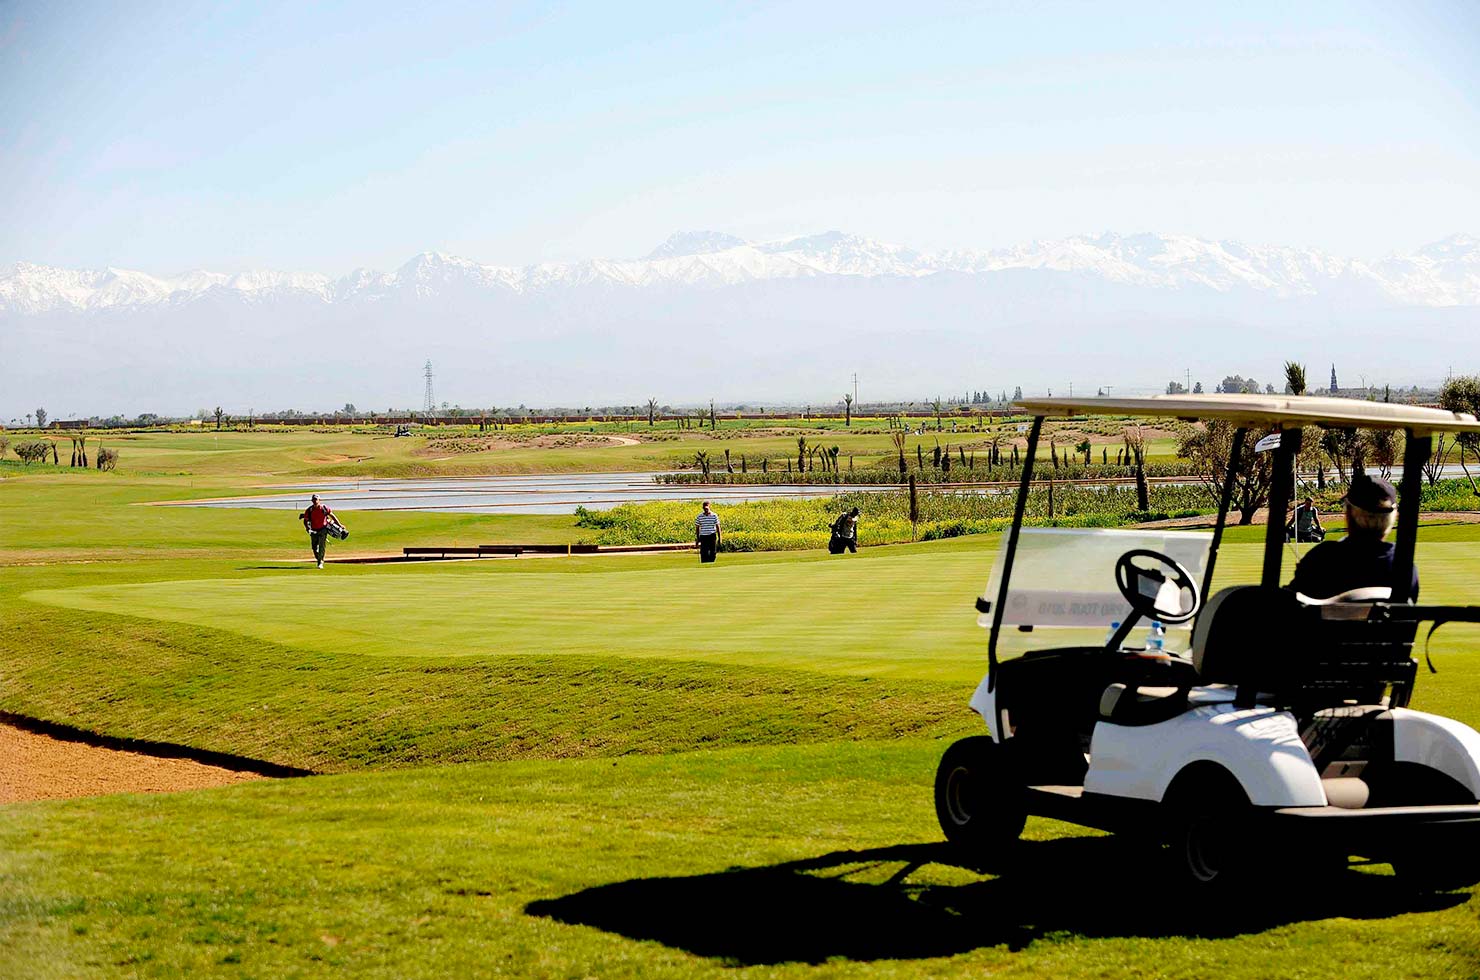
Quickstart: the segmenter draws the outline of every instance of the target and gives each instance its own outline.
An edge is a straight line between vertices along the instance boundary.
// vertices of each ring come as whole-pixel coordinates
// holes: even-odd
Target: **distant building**
[[[1329,386],[1329,391],[1332,395],[1338,392],[1338,386],[1337,377],[1333,363],[1331,367],[1331,370]]]
[[[86,428],[88,424],[87,420],[79,419],[72,420],[54,420],[49,427],[53,429],[63,430],[70,429],[82,429]]]

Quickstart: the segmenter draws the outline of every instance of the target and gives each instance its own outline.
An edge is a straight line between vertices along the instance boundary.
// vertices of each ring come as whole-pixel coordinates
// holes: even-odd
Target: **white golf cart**
[[[991,733],[959,740],[946,750],[935,779],[936,814],[947,838],[978,863],[1004,857],[1030,814],[1152,838],[1166,847],[1175,873],[1197,891],[1223,890],[1247,875],[1287,868],[1295,857],[1344,868],[1352,854],[1394,865],[1400,875],[1425,887],[1463,887],[1480,880],[1480,736],[1465,724],[1407,708],[1417,673],[1411,650],[1419,622],[1480,621],[1480,606],[1417,606],[1410,595],[1423,466],[1435,432],[1480,432],[1475,417],[1419,407],[1313,397],[1208,395],[1143,398],[1039,399],[1019,403],[1033,417],[1013,521],[977,611],[990,632],[988,674],[969,701]],[[1392,581],[1318,601],[1280,587],[1286,523],[1277,516],[1267,523],[1259,584],[1226,588],[1206,601],[1232,496],[1234,469],[1249,429],[1278,430],[1269,509],[1282,516],[1293,497],[1296,459],[1304,425],[1406,429]],[[1237,426],[1212,532],[1023,528],[1035,453],[1045,417],[1091,414],[1222,420]],[[1082,631],[1080,643],[998,657],[1006,626],[1009,644],[1046,627]],[[1171,629],[1166,651],[1128,642],[1151,619]]]

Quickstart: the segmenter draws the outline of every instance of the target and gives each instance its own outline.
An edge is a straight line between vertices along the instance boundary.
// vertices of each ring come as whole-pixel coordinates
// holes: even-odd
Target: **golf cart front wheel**
[[[988,736],[973,736],[955,742],[945,752],[938,767],[935,783],[935,802],[938,821],[948,841],[981,858],[1017,840],[1027,820],[1022,788],[1006,764],[1001,747]]]

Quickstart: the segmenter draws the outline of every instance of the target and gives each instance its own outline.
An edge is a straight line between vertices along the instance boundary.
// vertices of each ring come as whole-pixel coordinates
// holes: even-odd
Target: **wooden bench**
[[[403,556],[407,558],[456,557],[480,557],[487,554],[512,554],[517,556],[519,552],[517,548],[501,551],[491,551],[482,546],[429,546],[425,547],[403,547]]]

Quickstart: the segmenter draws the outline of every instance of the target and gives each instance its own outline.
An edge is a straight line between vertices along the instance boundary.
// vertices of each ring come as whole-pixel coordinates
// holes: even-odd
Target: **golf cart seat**
[[[1193,632],[1192,655],[1200,683],[1237,685],[1242,703],[1272,703],[1307,711],[1348,703],[1378,704],[1390,684],[1394,691],[1393,705],[1406,703],[1417,668],[1410,655],[1416,623],[1368,618],[1366,606],[1390,598],[1386,587],[1354,590],[1326,600],[1312,600],[1286,589],[1243,585],[1218,592],[1201,612]]]
[[[1190,686],[1166,687],[1144,687],[1117,682],[1107,686],[1101,696],[1099,707],[1100,719],[1116,724],[1133,726],[1155,724],[1175,717],[1189,709],[1188,695]]]

